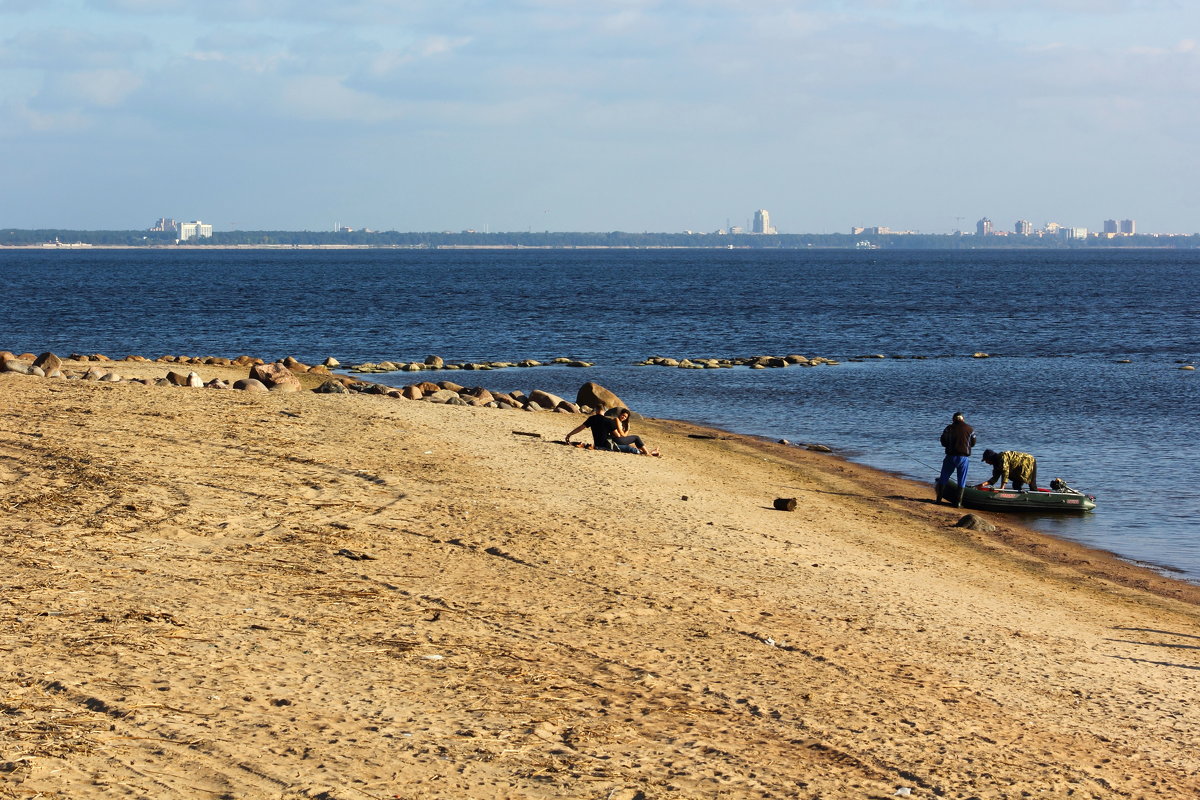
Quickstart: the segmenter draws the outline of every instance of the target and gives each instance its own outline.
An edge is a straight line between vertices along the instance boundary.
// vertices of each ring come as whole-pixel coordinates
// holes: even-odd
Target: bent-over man
[[[1030,454],[1017,451],[1006,451],[998,452],[988,449],[982,454],[982,461],[993,466],[993,474],[989,480],[980,485],[982,489],[993,485],[996,490],[1002,489],[1006,481],[1011,480],[1013,490],[1020,491],[1026,483],[1032,491],[1037,491],[1036,475],[1037,471],[1036,459]]]

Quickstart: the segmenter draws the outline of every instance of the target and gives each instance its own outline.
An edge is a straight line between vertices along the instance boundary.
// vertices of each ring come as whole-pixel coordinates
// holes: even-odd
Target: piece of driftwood
[[[517,435],[533,437],[537,438],[541,438],[542,434],[535,432],[514,431],[511,434]]]
[[[797,498],[776,498],[773,502],[773,506],[776,510],[787,511],[794,511],[797,506]]]

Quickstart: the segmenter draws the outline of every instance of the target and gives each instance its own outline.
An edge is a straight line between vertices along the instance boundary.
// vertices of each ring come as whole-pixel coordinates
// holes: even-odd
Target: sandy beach
[[[1200,789],[1200,589],[980,512],[999,529],[988,533],[953,527],[965,511],[932,504],[931,488],[818,453],[665,421],[639,420],[634,426],[665,458],[587,451],[559,444],[580,416],[449,406],[372,395],[267,394],[0,375],[0,552],[7,567],[0,583],[0,797],[273,799],[488,798],[1194,798]],[[169,364],[107,364],[122,375],[162,376]],[[246,369],[191,366],[205,379],[246,377]],[[772,509],[776,497],[797,497],[794,513]]]

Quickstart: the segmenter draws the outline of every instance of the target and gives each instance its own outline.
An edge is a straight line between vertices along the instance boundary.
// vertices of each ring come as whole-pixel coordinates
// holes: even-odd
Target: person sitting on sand
[[[998,490],[1003,488],[1005,482],[1011,478],[1012,486],[1015,491],[1020,491],[1027,482],[1031,491],[1037,491],[1036,477],[1037,471],[1036,459],[1030,454],[1017,451],[1003,451],[998,453],[989,449],[982,454],[982,461],[993,466],[993,474],[989,480],[981,484],[979,488],[988,488],[992,485]]]
[[[600,450],[612,449],[612,437],[617,435],[618,425],[615,415],[607,414],[597,411],[565,436],[565,442],[572,445],[571,438],[586,429],[591,429],[595,449]]]
[[[616,435],[612,437],[612,441],[619,447],[632,447],[639,453],[643,455],[661,456],[659,450],[648,451],[641,437],[636,435],[630,435],[628,431],[628,423],[631,415],[629,410],[624,408],[617,408],[615,414],[617,425]]]
[[[604,413],[598,412],[590,416],[582,423],[565,436],[566,443],[571,444],[571,438],[586,429],[591,429],[595,450],[616,450],[622,452],[649,455],[640,437],[628,435],[626,425],[620,420],[628,420],[629,413],[627,409],[620,408]]]

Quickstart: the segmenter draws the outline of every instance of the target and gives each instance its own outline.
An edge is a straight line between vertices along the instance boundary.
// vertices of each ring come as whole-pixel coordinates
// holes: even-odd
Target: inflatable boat
[[[1090,511],[1096,507],[1095,497],[1074,490],[1058,491],[1042,489],[1038,491],[983,488],[968,486],[963,490],[963,506],[971,508],[993,511],[1076,513]],[[956,487],[951,481],[946,496],[955,497]]]

